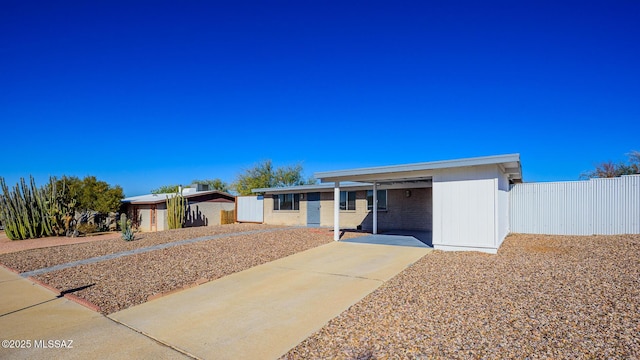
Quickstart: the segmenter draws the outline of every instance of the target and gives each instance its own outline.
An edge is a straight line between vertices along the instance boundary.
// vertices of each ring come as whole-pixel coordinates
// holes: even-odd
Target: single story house
[[[264,193],[264,223],[270,224],[320,226],[330,226],[334,228],[334,240],[339,240],[340,229],[359,229],[368,230],[376,234],[380,231],[418,231],[430,233],[435,250],[472,250],[495,253],[509,232],[509,192],[510,184],[522,182],[522,174],[519,154],[502,155],[388,166],[321,172],[313,174],[322,184],[274,188],[253,189],[254,193]]]
[[[220,214],[221,210],[229,211],[235,209],[235,196],[221,191],[209,191],[203,187],[199,186],[196,188],[186,188],[182,189],[182,194],[187,200],[188,205],[185,214],[185,227],[221,225]],[[128,218],[132,220],[135,226],[142,231],[160,231],[168,229],[167,220],[166,202],[167,198],[172,198],[175,194],[170,193],[168,194],[151,194],[131,197],[123,199],[122,202],[125,205]]]

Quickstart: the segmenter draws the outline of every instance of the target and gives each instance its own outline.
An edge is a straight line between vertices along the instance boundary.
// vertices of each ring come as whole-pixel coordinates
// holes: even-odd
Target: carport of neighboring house
[[[446,250],[473,250],[495,253],[509,231],[509,203],[508,192],[511,184],[523,181],[519,154],[501,155],[442,161],[322,172],[313,174],[322,184],[275,188],[254,189],[254,193],[264,193],[264,222],[268,224],[320,226],[334,227],[334,240],[339,240],[340,231],[346,229],[363,229],[373,233],[398,231],[402,233],[414,231],[428,234],[435,249]]]

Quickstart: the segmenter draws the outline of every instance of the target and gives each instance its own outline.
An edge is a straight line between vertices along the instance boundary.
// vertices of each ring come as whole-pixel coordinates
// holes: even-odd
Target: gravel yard
[[[508,237],[496,255],[468,252],[434,252],[424,257],[336,318],[285,355],[283,359],[475,358],[640,358],[640,235],[598,236],[549,236],[516,234]],[[37,279],[60,290],[81,289],[72,293],[98,306],[107,314],[147,301],[149,297],[214,279],[330,242],[333,236],[331,231],[300,228],[256,234],[226,237],[83,265],[39,275]],[[139,235],[139,240],[128,242],[116,239],[30,250],[0,255],[0,263],[25,271],[81,259],[175,241],[225,233],[272,229],[279,227],[250,224],[238,224],[214,227],[192,228]],[[347,232],[343,239],[364,235]]]
[[[157,232],[141,233],[136,234],[134,241],[127,242],[118,237],[102,241],[29,250],[18,253],[0,254],[0,263],[12,268],[20,272],[24,272],[83,259],[135,249],[169,242],[221,234],[280,228],[279,226],[273,226],[258,224],[231,224],[223,226],[195,227]],[[36,239],[30,241],[36,241],[45,239]]]
[[[296,359],[468,358],[640,358],[640,235],[574,237],[568,236],[511,235],[505,241],[497,255],[457,252],[432,252],[330,322],[323,328],[286,354],[283,358]]]
[[[331,231],[314,229],[282,229],[277,231],[247,235],[226,237],[138,254],[46,273],[34,278],[61,291],[77,289],[73,294],[98,306],[105,315],[147,301],[149,297],[193,285],[197,282],[209,281],[333,241]],[[50,256],[55,257],[55,264],[71,261],[63,255],[68,254],[72,259],[87,258],[107,251],[112,252],[127,250],[133,243],[140,247],[203,236],[225,233],[279,228],[260,225],[243,224],[214,227],[192,228],[144,234],[144,238],[138,241],[130,242],[105,240],[104,245],[99,242],[63,246],[64,249],[50,248],[7,254],[13,264],[27,264],[29,260]],[[359,233],[346,233],[344,239],[364,235]],[[40,262],[38,266],[26,265],[22,268],[39,268],[46,262]]]

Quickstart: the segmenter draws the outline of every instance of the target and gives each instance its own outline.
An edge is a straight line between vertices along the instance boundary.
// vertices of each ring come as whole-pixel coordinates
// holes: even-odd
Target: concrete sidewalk
[[[90,359],[94,358],[109,359],[136,358],[171,359],[187,357],[182,354],[143,335],[138,333],[76,303],[62,297],[58,297],[52,292],[0,266],[0,341],[3,341],[0,350],[0,359]],[[8,348],[6,341],[21,340],[19,344],[26,348],[16,349]],[[73,348],[62,348],[63,340],[65,345]]]
[[[278,358],[335,317],[411,264],[432,250],[427,248],[335,242],[246,270],[203,285],[145,303],[110,315],[110,318],[197,358],[211,359]]]

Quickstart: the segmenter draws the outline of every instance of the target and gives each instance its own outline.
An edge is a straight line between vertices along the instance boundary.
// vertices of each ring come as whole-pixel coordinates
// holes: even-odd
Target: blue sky
[[[231,183],[237,174],[261,160],[272,159],[277,166],[302,162],[307,175],[322,171],[520,152],[525,181],[573,180],[600,161],[623,161],[627,152],[640,149],[640,1],[277,1],[80,1],[49,2],[3,0],[0,6],[0,111],[2,159],[0,173],[10,185],[32,173],[41,185],[52,175],[92,176],[123,187],[127,196],[143,194],[163,184],[187,183],[196,178],[220,178]]]

